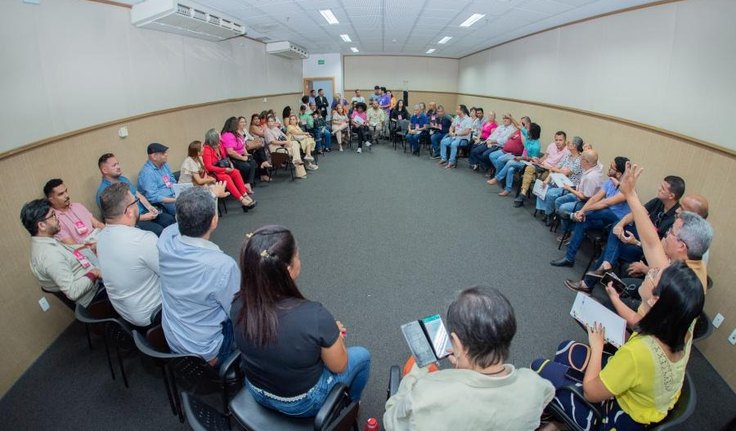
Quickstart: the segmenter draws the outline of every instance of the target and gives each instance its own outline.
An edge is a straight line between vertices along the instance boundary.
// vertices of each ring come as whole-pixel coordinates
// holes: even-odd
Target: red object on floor
[[[380,426],[378,422],[375,418],[369,418],[366,422],[364,429],[364,431],[380,431]]]
[[[402,376],[406,375],[410,372],[412,368],[415,363],[415,359],[413,356],[409,356],[409,357],[405,363],[403,368],[403,372]],[[435,372],[439,370],[439,369],[436,364],[430,364],[428,367],[429,372]]]

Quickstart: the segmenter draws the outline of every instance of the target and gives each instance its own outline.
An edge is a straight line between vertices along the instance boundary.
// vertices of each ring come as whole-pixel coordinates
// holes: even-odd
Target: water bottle
[[[371,417],[366,422],[364,429],[364,431],[380,431],[380,426],[378,422],[375,418]]]

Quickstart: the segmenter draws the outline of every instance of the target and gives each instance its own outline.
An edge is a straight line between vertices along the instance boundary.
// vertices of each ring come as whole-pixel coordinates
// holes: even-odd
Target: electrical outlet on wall
[[[50,306],[46,298],[44,297],[43,297],[38,301],[42,311],[47,312],[50,307]]]
[[[719,328],[721,324],[722,324],[724,320],[724,316],[722,314],[718,313],[713,319],[712,323],[715,328]]]
[[[728,339],[729,341],[732,345],[736,345],[736,329],[734,329],[732,333],[730,335]]]

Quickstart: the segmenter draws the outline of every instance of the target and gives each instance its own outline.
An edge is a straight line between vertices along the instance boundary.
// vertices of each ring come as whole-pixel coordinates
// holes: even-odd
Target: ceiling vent
[[[245,27],[232,18],[188,0],[146,0],[133,6],[131,10],[131,23],[137,27],[167,32],[216,42],[239,36],[245,35]]]
[[[309,57],[309,55],[306,49],[288,41],[277,42],[267,43],[266,48],[267,53],[287,58],[294,59],[305,59]]]

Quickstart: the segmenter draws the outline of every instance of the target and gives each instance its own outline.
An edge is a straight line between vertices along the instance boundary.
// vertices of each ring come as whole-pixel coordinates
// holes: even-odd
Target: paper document
[[[542,181],[538,179],[536,179],[534,184],[532,192],[533,192],[533,195],[537,196],[539,199],[544,200],[549,186]]]
[[[192,183],[174,183],[176,184],[172,184],[172,187],[176,198],[185,190],[194,186],[193,185]]]
[[[407,323],[401,326],[401,330],[412,353],[419,367],[423,367],[447,357],[452,346],[449,335],[439,315],[436,314],[425,318]]]
[[[599,322],[605,329],[605,337],[606,341],[618,348],[625,343],[626,329],[626,321],[621,317],[608,309],[591,297],[579,292],[576,297],[570,313],[572,317],[587,327]]]
[[[561,188],[565,185],[567,185],[572,186],[573,184],[571,180],[565,175],[560,173],[550,173],[551,180],[555,183],[557,187]]]

